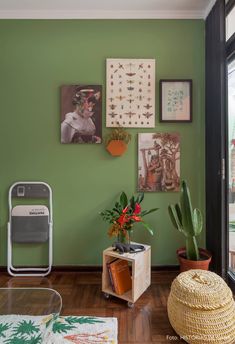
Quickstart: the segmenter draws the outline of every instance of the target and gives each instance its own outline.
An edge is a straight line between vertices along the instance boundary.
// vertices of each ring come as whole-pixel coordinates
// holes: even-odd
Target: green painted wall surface
[[[102,250],[112,242],[107,235],[108,225],[102,221],[98,214],[102,209],[110,208],[123,189],[130,195],[136,191],[137,179],[137,132],[178,131],[181,135],[181,177],[186,179],[190,185],[194,205],[204,210],[204,22],[200,20],[56,20],[1,20],[0,25],[0,119],[0,167],[0,265],[6,265],[6,238],[8,211],[7,195],[9,186],[14,182],[20,180],[41,180],[50,184],[53,190],[54,220],[54,265],[101,265]],[[60,145],[60,86],[64,84],[103,84],[103,133],[107,132],[105,126],[105,58],[156,58],[156,129],[130,129],[132,141],[125,156],[113,159],[106,151],[104,145]],[[160,207],[159,211],[145,218],[155,229],[155,234],[152,238],[143,228],[136,228],[134,237],[136,241],[149,243],[152,247],[152,261],[153,265],[176,264],[175,250],[185,242],[180,234],[171,226],[167,211],[167,204],[178,201],[179,193],[147,193],[143,204],[145,208]],[[159,82],[160,78],[193,78],[193,124],[159,124]],[[45,250],[38,248],[35,254],[17,248],[15,260],[17,264],[44,263]],[[203,234],[199,243],[205,243]]]

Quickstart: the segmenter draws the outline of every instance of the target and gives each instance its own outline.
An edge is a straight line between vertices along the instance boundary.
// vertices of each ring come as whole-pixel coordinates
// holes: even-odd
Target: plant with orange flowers
[[[144,193],[141,193],[136,196],[137,197],[133,196],[128,200],[126,193],[122,191],[119,201],[116,202],[114,207],[110,210],[106,210],[100,213],[104,221],[108,222],[111,225],[108,231],[109,236],[114,236],[119,237],[119,241],[124,241],[129,238],[132,231],[135,223],[140,223],[148,230],[151,235],[153,235],[153,231],[151,227],[143,220],[143,217],[159,209],[155,208],[148,210],[142,210],[141,205],[140,205],[144,198]]]

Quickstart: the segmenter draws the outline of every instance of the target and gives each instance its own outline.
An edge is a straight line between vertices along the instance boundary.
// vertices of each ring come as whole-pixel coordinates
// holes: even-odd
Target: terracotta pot
[[[210,252],[204,249],[200,248],[199,249],[200,256],[202,260],[197,261],[191,260],[185,258],[186,254],[186,248],[181,248],[177,250],[178,259],[180,264],[180,272],[189,271],[187,270],[196,269],[209,270],[209,265],[212,257]]]
[[[113,156],[121,156],[126,151],[127,147],[126,143],[124,141],[120,140],[113,140],[109,142],[106,148],[109,153]]]

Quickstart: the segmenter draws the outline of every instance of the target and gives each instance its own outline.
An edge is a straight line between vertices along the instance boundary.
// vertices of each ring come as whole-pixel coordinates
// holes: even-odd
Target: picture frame
[[[61,101],[61,109],[60,113],[61,121],[61,137],[60,142],[63,144],[98,144],[102,143],[102,85],[91,85],[78,84],[74,85],[62,85],[60,89]]]
[[[161,79],[160,82],[160,122],[169,122],[173,123],[182,122],[192,122],[192,79]]]
[[[180,135],[178,132],[149,132],[147,133],[138,133],[138,187],[137,185],[138,192],[178,192],[180,189],[180,166],[181,162]]]
[[[122,58],[106,58],[106,127],[117,127],[121,126],[125,128],[155,128],[155,85],[156,63],[155,59],[148,59],[140,58],[136,59]]]

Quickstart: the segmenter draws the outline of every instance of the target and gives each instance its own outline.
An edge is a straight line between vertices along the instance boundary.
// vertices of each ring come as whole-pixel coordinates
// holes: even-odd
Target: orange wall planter
[[[124,141],[120,140],[111,140],[106,147],[107,151],[113,156],[121,156],[127,149],[127,145]]]

